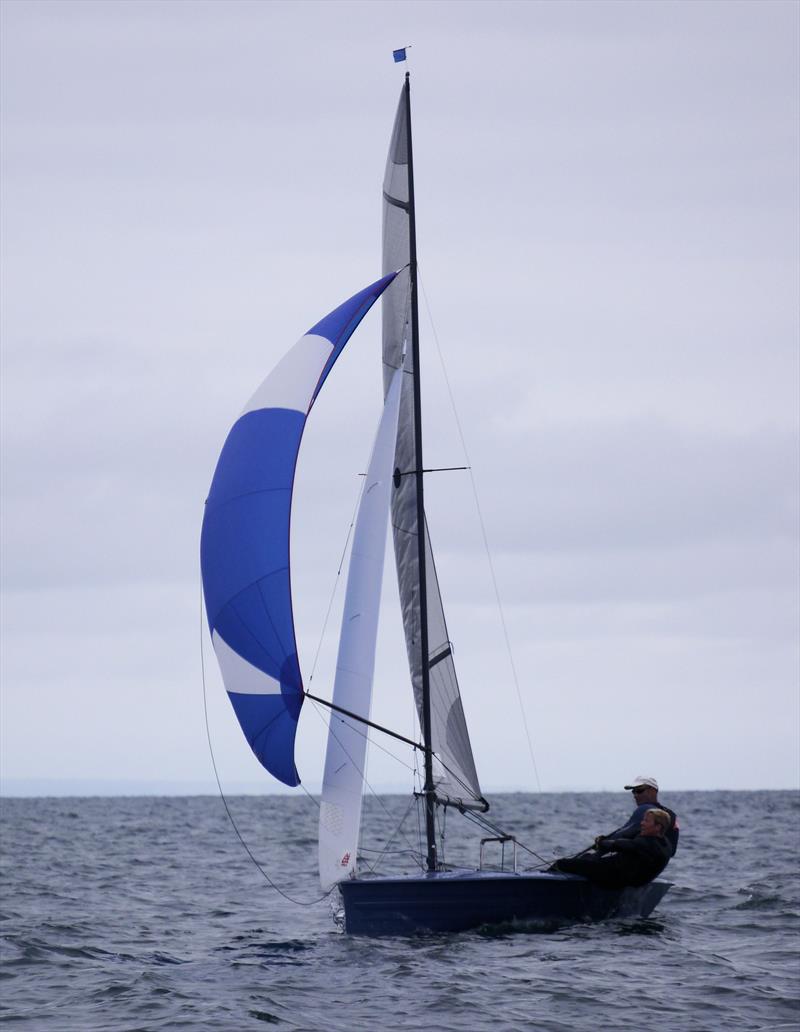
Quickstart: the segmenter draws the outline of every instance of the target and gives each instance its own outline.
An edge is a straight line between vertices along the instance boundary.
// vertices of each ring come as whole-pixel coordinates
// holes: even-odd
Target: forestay
[[[403,269],[383,297],[383,389],[387,391],[407,345],[394,465],[401,475],[392,496],[391,510],[394,547],[408,657],[415,700],[422,725],[422,664],[420,628],[419,562],[416,479],[412,474],[415,469],[415,441],[413,387],[412,329],[410,315],[410,247],[409,166],[405,99],[401,94],[393,129],[383,186],[383,270]],[[425,536],[425,562],[431,708],[431,746],[442,763],[435,771],[437,797],[443,800],[484,807],[462,705],[427,526],[422,529]]]
[[[227,692],[245,736],[259,761],[275,777],[289,786],[301,783],[294,761],[294,740],[304,692],[298,659],[292,611],[289,532],[295,469],[306,419],[328,373],[360,321],[396,275],[392,272],[349,299],[315,325],[284,357],[257,390],[230,431],[220,455],[205,508],[201,540],[201,569],[209,628]]]

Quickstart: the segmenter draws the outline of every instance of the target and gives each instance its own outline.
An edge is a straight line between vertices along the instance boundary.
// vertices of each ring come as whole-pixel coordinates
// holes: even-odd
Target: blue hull
[[[648,916],[670,887],[670,883],[657,881],[641,887],[629,887],[619,890],[600,889],[579,876],[551,873],[520,874],[470,871],[396,877],[357,878],[340,883],[345,915],[345,930],[350,934],[376,936],[412,934],[422,932],[454,932],[486,926],[516,923],[545,930],[565,924],[619,917]]]

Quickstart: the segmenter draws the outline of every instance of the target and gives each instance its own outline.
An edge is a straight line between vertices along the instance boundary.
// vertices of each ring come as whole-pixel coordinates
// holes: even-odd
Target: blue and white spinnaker
[[[356,327],[397,273],[392,272],[353,296],[316,324],[282,359],[257,390],[230,431],[220,455],[206,504],[201,537],[201,569],[209,629],[227,691],[245,736],[260,763],[278,780],[293,787],[301,782],[294,761],[294,738],[304,694],[294,631],[289,554],[292,495],[297,458],[307,416],[329,372]]]

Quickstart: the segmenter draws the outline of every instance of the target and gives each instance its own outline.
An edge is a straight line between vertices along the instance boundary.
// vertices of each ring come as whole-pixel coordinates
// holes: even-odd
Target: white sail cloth
[[[391,510],[395,556],[410,672],[418,714],[422,725],[422,672],[419,559],[417,507],[416,462],[413,391],[412,328],[410,324],[410,276],[407,268],[401,271],[383,296],[383,361],[384,391],[388,391],[407,344],[394,465],[402,475],[392,494]],[[459,690],[427,526],[422,529],[425,536],[425,561],[432,748],[443,765],[434,766],[437,797],[467,806],[477,803],[484,808]],[[406,268],[410,260],[409,171],[405,98],[401,95],[392,135],[383,186],[383,271]]]
[[[348,577],[333,696],[334,705],[369,720],[370,715],[377,629],[385,554],[388,514],[392,482],[394,449],[403,370],[397,370],[391,382],[375,441],[356,520]],[[362,803],[362,788],[367,739],[367,726],[335,711],[331,713],[319,819],[319,865],[321,886],[325,890],[355,872]]]

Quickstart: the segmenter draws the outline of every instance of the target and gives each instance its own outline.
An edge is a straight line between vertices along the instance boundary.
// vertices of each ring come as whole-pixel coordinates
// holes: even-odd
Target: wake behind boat
[[[264,768],[287,786],[301,783],[294,761],[295,733],[304,698],[309,697],[331,709],[319,822],[319,864],[322,889],[340,888],[347,932],[372,935],[458,930],[513,921],[544,925],[621,916],[648,916],[670,886],[666,882],[604,890],[575,875],[516,869],[516,839],[488,822],[464,712],[425,513],[413,157],[409,77],[407,73],[395,118],[383,186],[383,276],[319,321],[286,355],[255,393],[228,435],[215,471],[203,521],[201,561],[209,629],[226,688],[247,741]],[[380,296],[383,304],[383,374],[385,401],[356,517],[332,701],[313,696],[304,689],[294,632],[289,549],[289,531],[295,470],[306,420],[329,372],[359,322]],[[368,728],[380,731],[418,751],[424,761],[424,781],[417,794],[425,829],[425,852],[418,871],[402,878],[373,875],[359,869],[358,854]],[[387,527],[390,516],[404,632],[421,742],[369,721]],[[439,815],[449,808],[476,821],[489,834],[482,840],[513,851],[510,869],[455,871],[440,861]]]

